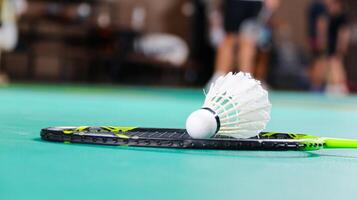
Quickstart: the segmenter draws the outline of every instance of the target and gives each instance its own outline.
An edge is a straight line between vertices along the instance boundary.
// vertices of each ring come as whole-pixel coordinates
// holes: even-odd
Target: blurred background
[[[255,1],[224,0],[5,0],[0,0],[1,17],[0,40],[0,84],[7,84],[11,82],[80,83],[97,83],[176,86],[181,87],[203,87],[218,76],[229,71],[241,71],[250,72],[266,86],[271,89],[298,90],[344,94],[357,91],[357,13],[352,11],[357,9],[357,2],[352,0],[277,0]]]

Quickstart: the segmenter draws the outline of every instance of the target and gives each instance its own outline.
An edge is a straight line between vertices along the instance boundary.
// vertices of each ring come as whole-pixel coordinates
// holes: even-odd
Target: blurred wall
[[[85,52],[89,48],[85,48],[74,51],[72,46],[71,51],[63,50],[63,39],[57,39],[69,35],[72,37],[83,38],[88,32],[90,25],[86,24],[82,26],[74,25],[65,25],[66,20],[54,23],[46,18],[36,18],[47,5],[51,1],[29,0],[30,3],[28,13],[24,16],[20,22],[20,30],[29,36],[22,38],[26,43],[32,34],[31,29],[42,34],[53,38],[57,38],[55,46],[54,44],[47,42],[51,50],[40,48],[36,54],[37,47],[43,46],[42,43],[35,44],[31,43],[28,49],[22,48],[22,52],[17,52],[7,57],[8,70],[10,74],[14,72],[13,77],[18,77],[27,78],[25,73],[27,63],[34,65],[34,73],[37,74],[38,68],[46,72],[44,76],[54,76],[59,73],[56,69],[63,65],[68,66],[74,65],[77,69],[81,65],[88,65],[83,61],[88,58]],[[117,29],[132,29],[133,20],[135,13],[144,14],[142,25],[138,31],[149,32],[163,32],[175,34],[183,38],[192,47],[194,43],[193,32],[194,25],[193,8],[189,6],[189,2],[209,2],[204,0],[101,0],[95,5],[104,11],[109,11],[113,23]],[[304,47],[308,51],[307,41],[306,18],[307,9],[312,0],[280,0],[281,6],[278,11],[278,16],[286,23],[290,25],[293,39],[296,43]],[[357,13],[353,12],[357,7],[357,0],[345,0],[349,6],[352,28],[353,32],[350,51],[347,57],[347,62],[348,75],[351,80],[356,80],[353,84],[357,85],[357,67],[354,67],[357,63],[357,44]],[[82,60],[80,61],[63,63],[67,57],[76,57],[71,60]],[[48,75],[47,71],[55,72],[52,75]],[[33,59],[34,55],[38,54],[40,57]],[[73,3],[73,9],[75,13],[75,3]],[[49,70],[54,66],[58,67],[55,69]],[[59,55],[65,57],[60,60]],[[202,37],[201,30],[198,35]],[[201,52],[202,48],[197,51]],[[61,51],[62,54],[56,53]],[[69,4],[62,4],[67,6]],[[53,59],[49,61],[52,56]],[[77,74],[84,74],[78,72]],[[205,62],[204,66],[207,66]]]
[[[183,12],[183,7],[189,0],[117,0],[114,4],[115,13],[113,17],[115,24],[121,27],[126,27],[128,28],[132,26],[132,22],[135,11],[139,12],[144,12],[144,23],[141,31],[148,32],[163,32],[175,34],[180,36],[186,40],[189,40],[189,34],[190,24],[189,16],[185,16]]]

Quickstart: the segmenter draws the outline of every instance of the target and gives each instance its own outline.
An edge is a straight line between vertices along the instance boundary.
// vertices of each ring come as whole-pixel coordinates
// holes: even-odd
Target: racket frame
[[[285,151],[292,150],[307,151],[318,150],[324,148],[325,144],[324,138],[315,136],[302,134],[284,133],[264,132],[260,133],[258,137],[246,139],[240,139],[224,137],[220,137],[208,139],[194,139],[189,136],[185,129],[146,128],[134,127],[106,126],[100,126],[96,127],[90,126],[81,126],[79,127],[55,127],[45,128],[41,130],[41,138],[48,141],[52,141],[68,143],[82,143],[91,144],[114,145],[125,146],[148,147],[176,148],[183,149],[206,149],[229,150],[256,150]]]

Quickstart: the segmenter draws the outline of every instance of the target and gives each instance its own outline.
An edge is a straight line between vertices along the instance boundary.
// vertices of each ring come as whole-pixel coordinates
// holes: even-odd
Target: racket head
[[[324,142],[322,138],[310,135],[302,134],[285,133],[265,132],[261,132],[258,136],[247,139],[238,139],[225,136],[220,136],[208,139],[194,139],[189,136],[185,129],[151,128],[130,127],[112,126],[80,126],[78,127],[55,127],[45,128],[41,130],[41,138],[48,141],[82,143],[92,144],[117,145],[147,147],[179,148],[200,149],[240,150],[268,150],[273,151],[296,150],[317,150],[323,148]]]

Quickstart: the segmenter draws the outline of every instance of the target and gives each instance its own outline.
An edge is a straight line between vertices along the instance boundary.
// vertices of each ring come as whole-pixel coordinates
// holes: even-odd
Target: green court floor
[[[200,107],[204,97],[200,89],[147,88],[110,86],[36,85],[16,84],[0,88],[0,200],[45,199],[57,200],[72,199],[214,199],[343,199],[356,199],[357,177],[357,150],[324,150],[313,152],[266,152],[162,149],[54,143],[42,141],[39,134],[41,128],[53,126],[102,125],[141,126],[146,127],[174,127],[183,128],[187,117],[191,111]],[[317,94],[286,92],[271,92],[272,110],[272,119],[266,130],[277,131],[307,133],[324,136],[357,138],[357,97],[332,98]]]

